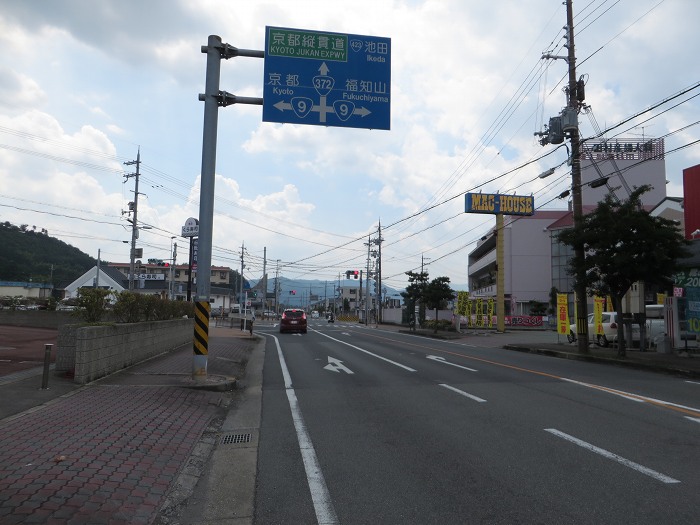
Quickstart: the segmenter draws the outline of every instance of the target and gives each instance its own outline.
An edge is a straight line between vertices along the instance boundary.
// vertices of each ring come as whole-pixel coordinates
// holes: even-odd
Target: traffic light
[[[257,291],[253,291],[252,293],[252,297],[255,298],[257,298],[258,293]]]
[[[359,280],[359,271],[357,270],[349,270],[347,271],[346,272],[346,279],[352,279]]]
[[[291,295],[296,295],[296,291],[294,290],[290,290],[289,293]]]
[[[373,283],[373,289],[375,294],[377,294],[378,290],[378,282],[375,280]]]

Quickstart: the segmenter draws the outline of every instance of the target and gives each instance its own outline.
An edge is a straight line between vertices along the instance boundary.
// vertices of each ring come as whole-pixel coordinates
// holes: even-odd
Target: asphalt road
[[[596,523],[696,523],[700,475],[700,383],[679,378],[628,369],[502,350],[499,343],[487,337],[450,342],[311,320],[308,334],[297,335],[258,330],[267,337],[263,381],[263,405],[255,502],[255,524],[331,524]]]

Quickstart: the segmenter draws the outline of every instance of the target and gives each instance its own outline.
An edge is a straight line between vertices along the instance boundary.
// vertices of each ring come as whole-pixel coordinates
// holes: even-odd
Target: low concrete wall
[[[56,371],[73,372],[75,383],[84,384],[115,372],[159,354],[173,350],[192,341],[194,324],[194,319],[180,319],[176,320],[118,324],[110,326],[89,326],[69,325],[60,327],[57,344]]]

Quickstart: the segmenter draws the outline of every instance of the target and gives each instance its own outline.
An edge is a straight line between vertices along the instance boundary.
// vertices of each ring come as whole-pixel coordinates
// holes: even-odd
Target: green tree
[[[424,289],[423,294],[423,298],[427,307],[435,310],[435,315],[434,332],[437,333],[438,327],[438,310],[446,306],[446,302],[454,297],[455,293],[450,286],[450,281],[449,277],[437,277],[431,281]]]
[[[622,319],[622,299],[635,282],[668,287],[672,282],[672,276],[677,268],[679,260],[690,255],[687,248],[688,243],[678,229],[674,221],[661,217],[653,216],[642,208],[641,196],[651,188],[647,184],[633,190],[628,200],[620,202],[609,193],[592,213],[585,215],[578,225],[562,231],[558,236],[560,241],[572,246],[582,242],[585,253],[584,258],[573,257],[570,264],[571,275],[585,275],[585,285],[589,295],[611,296],[618,319]],[[625,357],[626,351],[622,323],[618,322],[618,356]]]
[[[555,287],[551,287],[549,294],[549,307],[547,311],[549,316],[552,316],[556,315],[557,309],[557,305],[558,297],[559,290]]]
[[[109,303],[111,291],[99,288],[89,288],[85,287],[78,290],[78,304],[79,308],[78,312],[86,323],[99,323],[103,316]]]
[[[545,315],[547,311],[548,303],[543,302],[535,300],[530,300],[528,304],[530,308],[530,315],[535,316],[541,316]]]
[[[401,292],[409,316],[409,320],[415,316],[415,306],[423,297],[424,290],[428,283],[428,272],[415,272],[409,271],[405,273],[408,277],[409,284],[404,292]],[[425,306],[421,301],[421,306],[418,320],[415,319],[412,325],[414,330],[416,325],[415,320],[422,324],[425,317]]]

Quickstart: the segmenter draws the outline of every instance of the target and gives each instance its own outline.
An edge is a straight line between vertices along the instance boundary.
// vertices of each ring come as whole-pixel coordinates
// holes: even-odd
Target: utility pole
[[[359,299],[358,310],[361,308],[363,299],[363,270],[360,270],[359,281]],[[358,316],[359,316],[359,312],[358,311]]]
[[[571,187],[574,226],[580,225],[583,218],[580,153],[580,135],[578,127],[578,113],[584,98],[583,80],[576,80],[576,58],[575,53],[572,0],[565,0],[567,14],[566,37],[566,45],[568,52],[566,56],[557,56],[547,53],[542,55],[542,59],[564,59],[568,65],[567,105],[559,117],[550,118],[548,131],[534,133],[541,136],[540,144],[562,144],[567,132],[571,147],[571,156],[570,161],[572,177],[572,189]],[[587,293],[585,283],[585,269],[581,266],[575,276],[575,282],[576,328],[579,353],[584,354],[588,353]],[[574,246],[574,255],[576,259],[583,261],[585,257],[585,250],[582,242]],[[560,196],[565,196],[567,191]]]
[[[279,275],[279,264],[280,260],[278,259],[277,261],[275,277],[274,291],[275,301],[275,311],[274,309],[275,314],[279,314],[279,281],[278,283]]]
[[[99,277],[101,262],[101,249],[98,249],[97,268],[95,280],[95,289],[99,288]]]
[[[580,225],[583,218],[581,179],[580,150],[578,119],[579,100],[577,95],[576,58],[575,54],[572,0],[566,0],[567,13],[568,49],[569,82],[568,91],[568,108],[576,119],[575,124],[570,131],[573,211],[574,225]],[[585,282],[585,270],[581,268],[577,273],[575,290],[576,294],[576,316],[578,349],[579,353],[588,353],[587,296]],[[578,243],[574,248],[576,258],[582,261],[585,256],[585,251],[582,243]]]
[[[177,244],[176,242],[172,245],[171,256],[172,260],[171,262],[169,274],[169,299],[174,300],[175,293],[174,292],[174,286],[173,277],[174,267],[176,263],[177,251]],[[172,236],[171,239],[171,243],[176,237]]]
[[[133,207],[129,205],[133,212],[133,216],[130,220],[132,223],[132,232],[130,256],[129,290],[132,291],[134,287],[135,261],[136,245],[136,240],[138,236],[137,218],[138,210],[139,181],[140,171],[140,147],[137,152],[137,159],[133,161],[124,162],[125,165],[136,165],[136,171],[132,174],[125,175],[125,178],[135,177],[135,183]]]
[[[244,243],[242,243],[241,250],[241,257],[240,255],[241,263],[240,279],[239,284],[239,303],[242,299],[243,297],[243,282],[244,260]]]
[[[262,301],[263,307],[263,311],[268,310],[267,295],[267,283],[266,260],[266,247],[264,247],[263,270],[263,288],[262,292],[263,294]]]
[[[368,234],[368,241],[366,244],[368,248],[367,257],[366,288],[365,315],[365,325],[369,327],[369,306],[371,295],[369,287],[370,267],[370,254],[371,242],[371,238]]]
[[[382,296],[381,263],[382,259],[381,252],[381,246],[384,239],[382,238],[381,233],[381,220],[378,223],[378,236],[377,240],[378,248],[378,253],[377,276],[376,275],[377,283],[378,308],[377,313],[377,322],[378,324],[382,322],[383,304]]]

